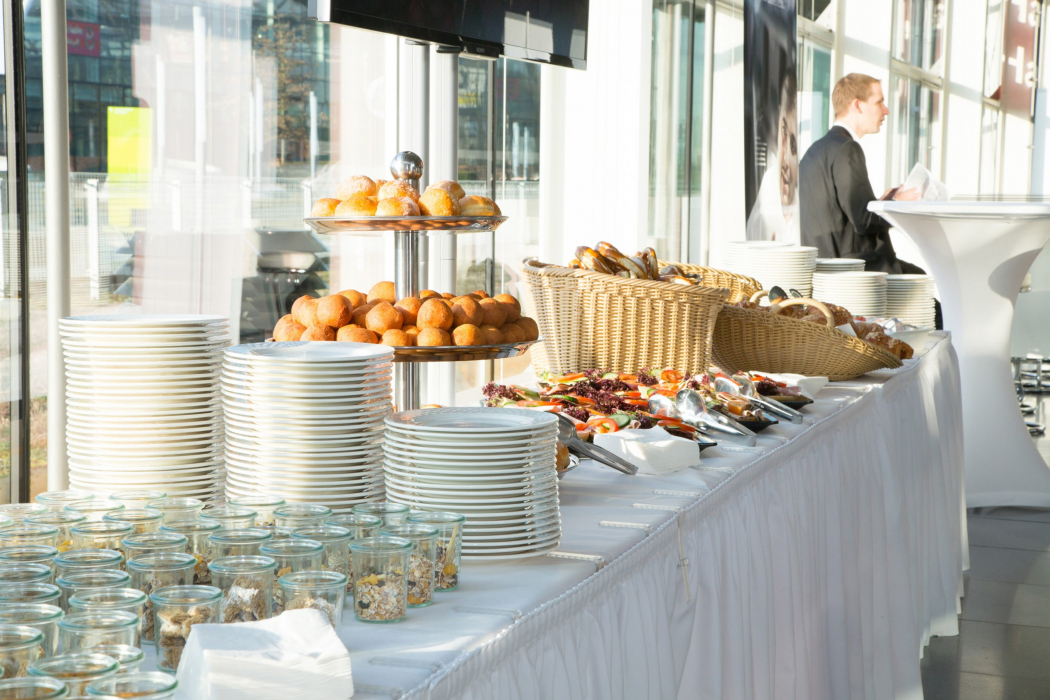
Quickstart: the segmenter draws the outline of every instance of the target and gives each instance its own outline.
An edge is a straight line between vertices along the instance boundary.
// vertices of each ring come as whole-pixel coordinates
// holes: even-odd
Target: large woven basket
[[[537,322],[544,341],[532,347],[532,361],[535,369],[563,373],[596,368],[632,372],[644,367],[672,367],[693,373],[707,368],[711,359],[711,337],[719,311],[730,293],[729,289],[622,278],[617,276],[527,261],[522,268],[526,307]]]
[[[763,371],[773,373],[791,373],[809,376],[825,376],[834,381],[850,380],[873,370],[903,366],[900,359],[884,349],[828,326],[770,313],[765,310],[744,309],[726,304],[718,315],[713,338],[713,358],[716,364],[727,372],[748,371]]]
[[[731,291],[726,303],[732,304],[751,297],[755,293],[763,288],[756,279],[736,273],[714,268],[699,266],[686,263],[672,263],[682,268],[685,272],[698,274],[702,275],[702,285],[709,287],[727,288]],[[659,262],[661,267],[669,263]]]

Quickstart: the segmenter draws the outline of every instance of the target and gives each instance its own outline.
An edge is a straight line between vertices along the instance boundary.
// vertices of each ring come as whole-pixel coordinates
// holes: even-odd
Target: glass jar
[[[35,628],[43,634],[42,651],[41,656],[54,656],[58,651],[58,623],[64,616],[64,612],[56,605],[37,603],[0,604],[0,625],[19,625]]]
[[[58,551],[55,547],[43,545],[29,545],[21,546],[0,547],[0,567],[9,563],[38,563],[47,565],[54,570],[56,566],[54,562]]]
[[[0,604],[44,603],[59,606],[62,593],[61,589],[56,585],[44,583],[27,583],[23,584],[13,584],[0,589]]]
[[[325,524],[336,525],[350,529],[354,539],[361,539],[367,537],[379,536],[383,523],[382,518],[373,515],[355,514],[348,514],[334,515],[327,519]]]
[[[277,582],[283,575],[295,572],[320,570],[325,548],[320,542],[299,538],[268,542],[260,547],[260,554],[274,559],[276,563],[274,574],[275,578],[274,589],[273,616],[280,615],[284,609],[284,603],[283,592]]]
[[[296,528],[323,524],[326,519],[332,515],[331,509],[325,506],[317,505],[298,504],[292,503],[277,507],[274,511],[274,524],[281,527]]]
[[[145,509],[150,501],[160,500],[168,497],[165,492],[157,490],[125,490],[111,493],[108,498],[109,501],[124,505],[126,509]]]
[[[166,588],[155,592],[150,596],[158,623],[157,634],[157,664],[159,668],[173,672],[177,670],[183,650],[193,626],[197,624],[218,622],[223,595],[220,589],[210,586],[179,586]]]
[[[24,677],[28,675],[30,666],[43,655],[45,642],[43,634],[36,628],[24,625],[6,625],[0,625],[0,667],[3,671],[3,678],[7,679]]]
[[[82,611],[68,614],[59,622],[60,646],[64,652],[76,651],[91,648],[101,644],[126,644],[132,646],[140,646],[140,619],[135,614],[125,611]]]
[[[209,565],[214,586],[222,590],[223,594],[221,605],[221,623],[253,621],[270,618],[272,614],[275,560],[264,556],[232,556],[214,559]]]
[[[285,505],[285,500],[277,497],[261,495],[241,496],[227,499],[227,505],[249,508],[257,512],[254,525],[258,527],[275,525],[274,510],[279,507]]]
[[[261,528],[271,533],[274,541],[290,539],[291,537],[291,533],[294,528],[272,525]]]
[[[48,506],[37,503],[15,503],[0,505],[0,516],[6,517],[10,519],[15,523],[19,523],[23,521],[25,517],[32,515],[48,512],[49,510]]]
[[[322,611],[327,615],[332,626],[337,628],[342,622],[347,586],[347,575],[332,571],[304,571],[289,573],[279,578],[278,583],[282,591],[286,610],[307,609],[314,609]]]
[[[317,526],[311,526],[295,529],[292,533],[292,538],[303,538],[320,542],[324,545],[325,551],[321,565],[321,569],[347,575],[349,574],[348,564],[350,556],[349,546],[353,536],[349,529],[335,525],[326,524]]]
[[[210,571],[207,565],[212,559],[212,545],[210,539],[210,535],[220,530],[222,526],[217,523],[208,523],[197,521],[177,521],[173,523],[167,523],[161,526],[160,532],[181,534],[188,538],[187,552],[195,557],[197,561],[193,584],[198,585],[211,585]]]
[[[225,529],[242,529],[255,527],[257,512],[250,508],[231,506],[208,506],[201,511],[198,517],[205,522],[218,522]]]
[[[103,696],[113,696],[121,698],[136,698],[140,700],[169,700],[174,697],[178,683],[174,675],[162,672],[141,672],[117,676],[90,684],[88,688],[88,695],[92,697]]]
[[[130,524],[121,522],[93,522],[89,521],[75,526],[71,529],[73,549],[105,549],[118,551],[124,554],[122,542],[123,538],[134,533],[134,526]]]
[[[79,501],[65,505],[64,511],[84,515],[88,522],[101,522],[104,516],[120,512],[125,509],[123,505],[107,500],[90,500],[86,501]]]
[[[382,532],[383,535],[407,539],[413,543],[413,549],[410,556],[408,577],[408,607],[424,607],[432,604],[433,599],[438,533],[437,527],[419,522],[395,527],[385,527]]]
[[[37,545],[43,545],[56,547],[59,532],[57,528],[49,525],[23,524],[13,526],[0,530],[0,546]]]
[[[29,670],[30,676],[53,678],[64,682],[71,694],[80,695],[86,692],[88,684],[94,681],[116,676],[120,664],[115,660],[100,653],[85,651],[79,651],[59,655],[51,658],[41,659],[33,663]]]
[[[26,517],[24,522],[28,524],[49,525],[58,529],[55,546],[60,553],[72,549],[72,541],[71,528],[87,521],[85,516],[80,514],[63,512],[49,512]]]
[[[43,505],[52,512],[62,512],[66,505],[78,502],[94,500],[95,496],[92,492],[70,489],[69,490],[44,492],[35,497],[36,503]]]
[[[354,612],[357,619],[367,622],[395,622],[405,619],[407,606],[409,561],[413,545],[411,541],[397,537],[381,536],[352,541],[350,545],[354,563]]]
[[[26,563],[24,564],[13,564],[0,567],[0,588],[9,584],[34,583],[52,583],[53,575],[51,568],[44,564]]]
[[[34,700],[49,700],[56,699],[71,700],[67,687],[62,681],[51,678],[32,678],[26,677],[0,680],[0,700],[24,700],[30,698]]]
[[[128,573],[120,570],[108,569],[94,569],[90,570],[70,572],[56,578],[56,584],[61,591],[60,607],[68,612],[68,604],[70,597],[82,591],[110,588],[126,588],[131,586],[132,579]]]
[[[177,533],[157,532],[155,533],[133,534],[129,535],[122,540],[125,555],[129,561],[138,556],[155,553],[171,552],[186,553],[188,546],[188,537]]]
[[[13,526],[16,522],[9,517],[5,516],[0,516],[0,529]]]
[[[132,588],[104,588],[106,589],[85,590],[72,595],[68,602],[68,609],[70,613],[85,611],[108,611],[119,610],[133,613],[142,620],[147,599],[146,594],[139,590]]]
[[[147,503],[148,508],[163,512],[165,524],[186,520],[196,520],[198,515],[204,507],[204,503],[200,499],[177,497],[166,497],[152,500]]]
[[[100,644],[89,649],[89,651],[103,654],[117,661],[119,665],[118,674],[137,673],[144,660],[145,656],[144,652],[139,648],[134,646],[123,644]]]
[[[124,556],[120,551],[105,549],[90,549],[78,550],[74,549],[57,555],[54,559],[54,566],[57,577],[71,572],[103,569],[118,570],[124,568]]]
[[[383,501],[381,502],[361,503],[353,506],[350,511],[354,514],[363,515],[372,515],[381,518],[385,527],[402,525],[406,523],[410,510],[408,506],[403,504]]]
[[[103,522],[121,522],[131,524],[134,528],[134,534],[143,534],[157,532],[164,520],[164,514],[157,510],[149,508],[143,508],[120,511],[103,517]]]
[[[454,590],[458,585],[458,579],[461,563],[463,531],[466,517],[462,514],[451,512],[418,512],[410,515],[408,519],[409,523],[421,523],[434,526],[438,530],[437,549],[435,556],[435,582],[434,587],[436,591],[445,591]]]
[[[138,556],[127,563],[132,576],[131,586],[150,596],[157,589],[169,586],[182,586],[192,584],[197,561],[194,556],[186,553],[158,553]],[[155,622],[151,603],[147,598],[142,620],[142,638],[149,642],[154,641]]]
[[[237,556],[254,556],[259,554],[259,548],[264,544],[273,540],[273,534],[264,528],[244,528],[236,530],[219,530],[210,535],[213,559]]]

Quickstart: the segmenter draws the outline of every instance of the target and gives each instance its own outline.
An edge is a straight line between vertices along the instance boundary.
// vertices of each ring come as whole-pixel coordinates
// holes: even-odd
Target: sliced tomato
[[[646,399],[638,398],[629,398],[624,400],[628,403],[633,406],[644,407],[648,407],[648,402]]]
[[[658,388],[656,391],[658,394],[672,398],[676,397],[677,389]]]
[[[547,401],[543,401],[531,399],[521,400],[516,402],[516,405],[520,407],[547,407],[560,405],[555,402]]]
[[[575,381],[584,378],[586,375],[583,373],[571,373],[564,375],[560,376],[552,380],[553,382],[560,383],[566,383]]]
[[[638,378],[636,374],[621,373],[618,378],[622,381],[633,384],[637,384]]]
[[[624,392],[618,392],[617,395],[627,398],[642,398],[642,395],[640,391],[626,391]]]
[[[674,383],[681,382],[684,378],[683,372],[672,369],[666,369],[661,372],[660,379],[665,382]]]
[[[686,424],[679,420],[675,419],[665,419],[658,420],[658,426],[661,427],[674,429],[692,433],[695,432],[695,428]]]
[[[588,425],[597,433],[602,434],[616,432],[619,430],[619,426],[614,419],[606,417],[598,417],[596,416],[588,421]]]
[[[578,401],[578,405],[585,407],[595,405],[595,401],[589,398],[577,396],[575,397]]]

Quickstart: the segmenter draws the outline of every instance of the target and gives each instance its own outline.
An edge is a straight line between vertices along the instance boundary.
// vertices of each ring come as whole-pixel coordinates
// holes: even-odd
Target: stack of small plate
[[[786,291],[793,289],[808,297],[812,290],[812,277],[816,264],[817,248],[772,241],[734,241],[728,243],[724,255],[725,269],[756,278],[766,290],[775,285],[781,287]]]
[[[475,408],[413,410],[390,415],[386,421],[384,473],[388,500],[405,504],[415,509],[459,512],[466,515],[463,539],[463,556],[480,559],[506,559],[536,556],[556,549],[562,537],[556,468],[557,419],[553,414],[519,409]]]
[[[240,345],[227,349],[222,369],[222,397],[226,434],[226,496],[278,495],[289,501],[327,506],[338,512],[347,512],[354,504],[380,499],[383,494],[382,453],[383,420],[392,411],[391,386],[393,350],[386,346],[341,342],[275,342]]]
[[[887,275],[887,295],[886,316],[895,317],[904,323],[924,328],[935,328],[934,281],[932,276],[916,274]]]
[[[855,316],[874,317],[881,317],[885,315],[887,299],[887,272],[850,271],[833,273],[815,273],[813,277],[814,283],[813,298],[844,307]]]
[[[210,499],[218,495],[223,477],[223,429],[218,381],[224,347],[229,346],[228,319],[218,316],[186,315],[96,315],[65,318],[59,321],[66,366],[68,459],[71,488],[106,494],[117,490],[152,489],[179,496]]]
[[[863,271],[865,268],[865,261],[861,259],[849,258],[817,258],[815,272],[822,273],[829,273],[855,271]]]

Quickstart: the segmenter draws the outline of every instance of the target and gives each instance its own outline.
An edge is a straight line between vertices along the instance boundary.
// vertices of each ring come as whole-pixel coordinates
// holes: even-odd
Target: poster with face
[[[796,0],[744,0],[745,175],[746,209],[747,213],[746,236],[748,240],[773,240],[795,243],[799,242],[798,191],[799,147],[798,142],[796,11]]]

